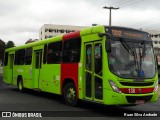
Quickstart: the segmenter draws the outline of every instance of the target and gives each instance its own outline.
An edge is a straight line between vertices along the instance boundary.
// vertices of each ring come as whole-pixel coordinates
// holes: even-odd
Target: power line
[[[121,3],[121,1],[117,1],[112,3],[111,2],[111,6],[118,4],[116,3]],[[123,2],[126,0],[122,1]]]
[[[120,7],[122,8],[130,6],[141,2],[145,0],[139,0],[141,1],[133,2],[133,3]]]
[[[155,23],[154,24],[143,27],[146,29],[152,28],[156,28],[160,26],[160,23]],[[160,22],[160,20],[158,21],[159,22]]]
[[[142,20],[139,22],[132,24],[132,26],[142,25],[145,24],[145,26],[147,22],[148,23],[155,21],[154,22],[158,20],[159,22],[160,18],[160,17],[154,17],[152,18],[147,19],[143,20]]]
[[[125,0],[121,2],[118,2],[119,4],[116,3],[116,4],[112,4],[114,5],[118,4],[117,5],[119,6],[123,4],[125,4],[131,2],[130,0],[125,1]],[[133,1],[135,0],[131,0]]]

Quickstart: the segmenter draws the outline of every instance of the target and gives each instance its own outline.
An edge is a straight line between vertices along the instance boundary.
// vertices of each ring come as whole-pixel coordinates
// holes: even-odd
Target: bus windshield
[[[128,39],[127,41],[123,40],[117,41],[111,40],[111,52],[108,53],[109,64],[109,68],[111,72],[118,76],[122,78],[153,78],[155,75],[155,62],[154,57],[153,48],[151,43],[139,42],[131,42],[133,41]]]

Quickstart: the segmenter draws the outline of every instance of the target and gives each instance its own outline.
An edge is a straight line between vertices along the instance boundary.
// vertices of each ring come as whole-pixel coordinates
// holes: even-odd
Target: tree
[[[3,61],[4,55],[5,46],[5,42],[4,41],[0,39],[0,61]]]
[[[8,41],[5,46],[6,50],[8,48],[15,47],[15,45],[13,41]]]

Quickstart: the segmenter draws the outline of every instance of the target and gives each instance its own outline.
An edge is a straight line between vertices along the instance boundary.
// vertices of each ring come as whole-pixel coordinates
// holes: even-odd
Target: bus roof
[[[69,34],[67,35],[71,35],[75,32],[70,32],[72,33],[66,33],[68,34],[61,35],[54,37],[38,41],[30,43],[15,47],[6,49],[5,51],[7,52],[12,51],[19,49],[28,48],[35,46],[49,43],[55,41],[56,42],[57,41],[61,41],[63,38],[63,36]],[[97,33],[103,30],[104,32],[104,26],[94,26],[94,27],[82,29],[80,32],[80,36],[82,36],[93,33]],[[95,28],[97,29],[94,29]]]
[[[89,28],[82,29],[80,32],[80,36],[83,36],[93,33],[106,32],[104,31],[108,28],[109,29],[117,28],[118,29],[124,29],[126,30],[139,32],[148,34],[147,32],[141,31],[136,29],[124,27],[116,26],[108,26],[101,25],[97,26],[93,26]],[[38,41],[30,43],[15,47],[4,50],[7,52],[12,51],[19,49],[29,48],[35,46],[41,45],[43,44],[47,44],[54,41],[56,42],[57,41],[61,41],[63,38],[63,36],[68,34],[69,35],[73,34],[73,31],[72,33],[68,33],[63,35],[61,35],[54,37]]]

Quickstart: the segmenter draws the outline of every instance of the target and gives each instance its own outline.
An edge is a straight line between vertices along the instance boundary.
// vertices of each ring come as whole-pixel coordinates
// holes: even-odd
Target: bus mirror
[[[106,43],[105,44],[106,52],[111,52],[111,42],[112,36],[110,34],[106,33],[100,33],[98,34],[100,38],[101,37],[106,36]]]
[[[106,36],[107,37],[111,37],[109,38],[113,37],[109,34],[107,33],[99,33],[98,36],[101,37]]]
[[[106,48],[106,52],[111,52],[111,40],[112,39],[108,38],[105,43],[106,43],[105,48]]]

